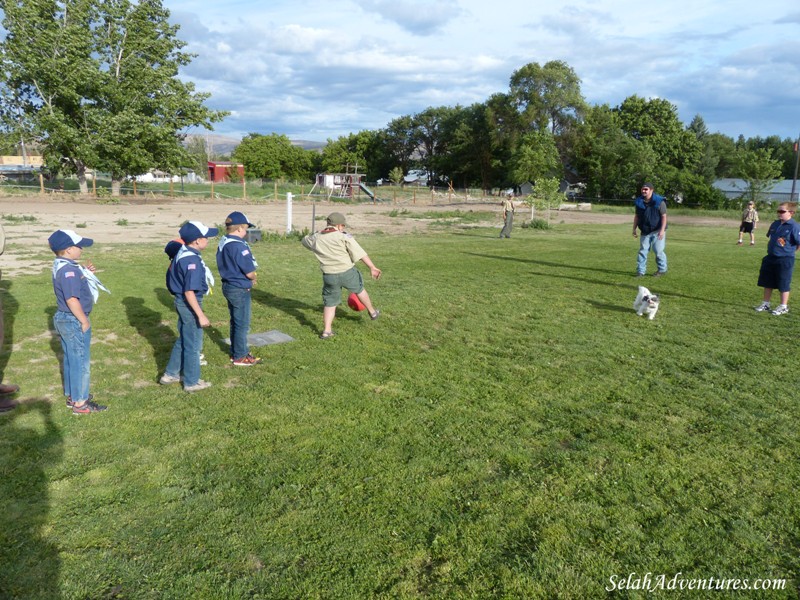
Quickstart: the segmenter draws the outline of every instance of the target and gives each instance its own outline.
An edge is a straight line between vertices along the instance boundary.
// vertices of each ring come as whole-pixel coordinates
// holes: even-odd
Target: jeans
[[[251,290],[247,288],[235,287],[223,282],[222,291],[227,301],[230,317],[231,358],[240,359],[249,355],[248,342],[247,338],[250,326],[251,314]]]
[[[658,231],[647,234],[640,235],[640,249],[637,258],[637,272],[641,274],[646,273],[647,268],[648,252],[652,249],[656,256],[657,271],[662,272],[667,272],[667,258],[665,252],[666,232],[661,240],[658,239]]]
[[[184,386],[191,386],[197,384],[200,378],[200,353],[202,349],[203,331],[194,312],[187,303],[183,294],[176,294],[174,303],[178,316],[178,338],[174,345],[165,372],[169,376],[177,377],[183,374]],[[198,304],[202,307],[202,296],[197,295]]]
[[[57,310],[53,318],[54,326],[59,335],[63,352],[63,386],[65,396],[69,396],[74,402],[81,402],[89,398],[90,376],[90,360],[91,326],[85,333],[81,329],[81,323],[73,314]]]

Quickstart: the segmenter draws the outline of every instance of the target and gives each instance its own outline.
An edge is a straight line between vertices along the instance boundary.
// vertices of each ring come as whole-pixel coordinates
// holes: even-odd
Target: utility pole
[[[800,164],[800,137],[798,137],[798,141],[795,143],[794,148],[796,156],[796,161],[791,191],[790,196],[790,201],[795,201],[795,192],[796,184],[798,173],[798,167]]]

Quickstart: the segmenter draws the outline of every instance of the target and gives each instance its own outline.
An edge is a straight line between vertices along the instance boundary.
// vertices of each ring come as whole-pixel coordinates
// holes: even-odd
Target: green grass
[[[266,363],[248,370],[230,366],[221,338],[227,336],[227,310],[219,290],[204,304],[213,326],[206,333],[204,375],[215,387],[193,395],[157,385],[175,335],[175,314],[163,287],[163,245],[95,246],[84,251],[113,295],[102,295],[93,315],[92,391],[109,412],[77,418],[66,411],[60,389],[56,341],[47,327],[54,305],[45,249],[33,254],[43,273],[2,279],[7,339],[5,381],[22,383],[24,406],[0,418],[0,598],[604,598],[610,577],[649,573],[692,578],[786,578],[786,589],[762,597],[797,598],[800,537],[800,452],[796,356],[800,311],[778,318],[752,311],[760,299],[756,272],[766,246],[736,248],[734,229],[670,226],[668,277],[643,281],[663,298],[655,321],[634,316],[636,243],[628,226],[556,226],[547,231],[517,228],[511,240],[498,240],[496,229],[449,230],[435,235],[358,237],[385,276],[366,286],[383,315],[377,322],[342,308],[334,324],[336,339],[319,341],[321,277],[314,257],[293,240],[254,245],[261,272],[254,298],[252,331],[279,329],[297,341],[254,350]],[[650,595],[625,589],[614,596],[642,599]],[[690,598],[717,598],[717,593],[699,591]]]

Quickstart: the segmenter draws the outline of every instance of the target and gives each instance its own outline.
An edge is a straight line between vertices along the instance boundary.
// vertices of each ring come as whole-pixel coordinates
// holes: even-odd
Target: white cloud
[[[215,129],[223,133],[276,132],[308,139],[335,137],[359,130],[380,128],[398,116],[419,112],[430,106],[468,104],[485,100],[492,94],[506,91],[512,72],[529,62],[566,61],[581,79],[583,92],[589,103],[619,105],[627,96],[663,97],[676,105],[686,123],[699,112],[711,129],[730,134],[796,136],[800,83],[796,26],[800,13],[786,11],[786,0],[763,0],[756,5],[744,0],[711,0],[700,5],[688,0],[645,4],[632,0],[575,0],[565,6],[539,0],[448,0],[438,1],[408,0],[273,0],[267,3],[246,0],[206,3],[164,0],[181,29],[178,36],[190,43],[187,49],[199,55],[182,74],[212,96],[209,106],[235,112]]]

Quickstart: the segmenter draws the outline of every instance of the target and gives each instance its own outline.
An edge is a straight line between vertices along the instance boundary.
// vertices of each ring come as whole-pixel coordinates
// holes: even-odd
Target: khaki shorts
[[[323,303],[325,307],[334,307],[340,305],[342,300],[341,291],[344,288],[351,292],[358,294],[364,289],[363,279],[361,273],[356,267],[352,267],[351,269],[342,273],[332,274],[323,274],[323,286],[322,293]]]

